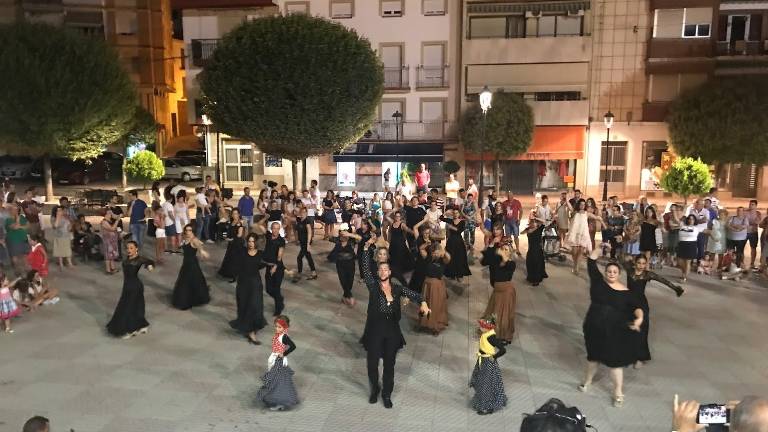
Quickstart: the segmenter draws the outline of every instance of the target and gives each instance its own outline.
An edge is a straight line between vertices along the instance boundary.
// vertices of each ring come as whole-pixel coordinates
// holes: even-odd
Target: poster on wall
[[[355,162],[337,162],[337,186],[341,187],[344,186],[348,186],[355,187]]]

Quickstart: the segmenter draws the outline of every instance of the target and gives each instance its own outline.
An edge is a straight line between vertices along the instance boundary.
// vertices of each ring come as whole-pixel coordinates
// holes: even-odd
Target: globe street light
[[[484,155],[487,111],[491,108],[493,94],[486,84],[479,95],[479,101],[483,116],[483,125],[482,132],[483,134],[481,142],[480,161],[480,175],[479,184],[480,186],[477,201],[482,208],[482,198],[484,183]]]
[[[610,130],[613,125],[614,121],[614,117],[613,113],[609,110],[604,116],[604,123],[606,127],[607,132],[605,145],[604,158],[604,178],[602,200],[603,202],[607,202],[608,198],[608,153],[610,138]]]

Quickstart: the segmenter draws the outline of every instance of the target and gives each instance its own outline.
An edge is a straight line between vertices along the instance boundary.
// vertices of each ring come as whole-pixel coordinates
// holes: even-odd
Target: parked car
[[[32,168],[33,160],[32,158],[25,156],[19,156],[5,155],[0,157],[0,176],[16,179],[19,179],[28,177]]]
[[[109,169],[109,174],[111,178],[119,177],[122,170],[124,156],[116,152],[106,151],[97,158],[102,159],[106,162]]]
[[[199,166],[205,166],[205,157],[203,156],[182,156],[180,157],[176,157],[176,159],[181,159],[192,165]]]
[[[105,158],[100,157],[90,160],[78,160],[74,161],[66,158],[51,158],[51,170],[53,181],[60,183],[77,184],[87,185],[92,181],[97,180],[106,180],[110,178],[110,170],[108,162]],[[31,177],[41,177],[43,163],[42,159],[38,159],[33,164],[31,171]]]
[[[203,179],[203,171],[202,166],[193,164],[189,161],[182,158],[168,158],[163,160],[165,171],[165,179],[175,178],[187,182],[193,179]]]

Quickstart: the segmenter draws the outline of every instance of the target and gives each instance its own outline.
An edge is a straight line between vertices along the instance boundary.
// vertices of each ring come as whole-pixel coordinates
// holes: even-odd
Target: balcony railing
[[[192,64],[197,67],[204,67],[212,55],[218,45],[219,39],[193,39],[191,42],[192,60]]]
[[[384,67],[384,88],[387,90],[399,90],[410,89],[409,80],[409,66],[403,66],[399,67]]]
[[[755,55],[760,55],[765,53],[763,42],[759,41],[718,41],[716,44],[716,54],[719,56],[732,56]]]
[[[453,123],[445,121],[438,121],[418,122],[386,120],[375,122],[360,141],[393,141],[391,142],[405,141],[431,140],[448,138],[453,130]]]
[[[448,65],[440,66],[425,66],[421,65],[417,67],[417,79],[416,88],[446,88],[449,86],[448,79]]]

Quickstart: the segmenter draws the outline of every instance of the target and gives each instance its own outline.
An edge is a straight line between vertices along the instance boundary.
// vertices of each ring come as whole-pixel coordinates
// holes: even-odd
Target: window
[[[253,182],[253,150],[250,144],[230,144],[225,142],[224,147],[224,170],[226,181],[245,182]]]
[[[354,0],[331,0],[330,5],[330,14],[331,18],[336,19],[352,18],[354,15]]]
[[[686,8],[684,11],[684,22],[682,35],[684,38],[693,37],[709,37],[712,18],[712,8]]]
[[[288,15],[296,13],[309,14],[309,2],[303,1],[297,1],[293,2],[285,2],[285,14]]]
[[[115,13],[115,33],[121,35],[133,35],[137,33],[137,16],[136,12],[119,11]]]
[[[552,15],[548,16],[543,16],[538,19],[538,36],[541,37],[551,36],[555,36],[556,15]]]
[[[445,15],[446,12],[445,7],[445,0],[422,0],[422,7],[423,15],[428,16]]]
[[[266,154],[264,156],[264,163],[265,167],[282,167],[282,157],[274,155]]]
[[[601,144],[601,154],[600,183],[605,180],[607,171],[608,177],[608,182],[615,182],[622,183],[625,181],[626,159],[627,141],[611,141],[606,144],[604,140]],[[607,151],[607,164],[605,157],[605,151]]]
[[[469,39],[482,38],[520,38],[525,37],[525,20],[523,15],[514,15],[512,16],[474,17],[470,18]]]
[[[403,8],[404,10],[403,0],[380,0],[381,14],[384,17],[398,17],[403,15]]]
[[[666,102],[674,100],[680,94],[684,91],[702,84],[708,79],[707,74],[652,74],[649,81],[650,89],[650,102]]]
[[[177,113],[171,113],[171,124],[172,136],[175,137],[179,135]]]
[[[495,16],[479,16],[470,18],[469,38],[513,38],[536,37],[575,36],[583,35],[582,26],[583,17],[579,14],[542,15],[538,17],[521,15]]]
[[[185,50],[186,49],[182,48],[180,50],[180,70],[185,70],[186,66],[186,57]]]
[[[556,17],[556,36],[580,36],[582,33],[582,16],[576,15],[560,15]]]
[[[576,101],[581,100],[581,92],[536,92],[535,95],[535,101]]]

